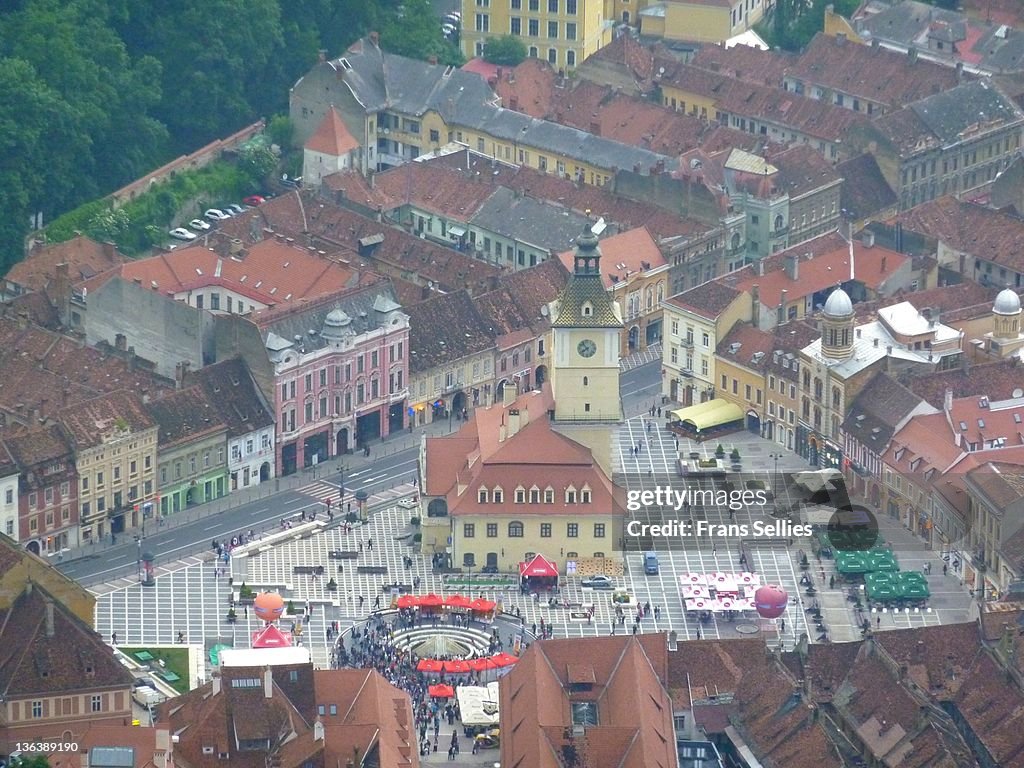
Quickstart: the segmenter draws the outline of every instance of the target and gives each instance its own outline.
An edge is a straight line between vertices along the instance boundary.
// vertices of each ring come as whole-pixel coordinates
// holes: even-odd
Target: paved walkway
[[[657,360],[661,361],[662,350],[660,342],[649,346],[645,349],[632,353],[626,357],[620,358],[620,370],[624,372]]]

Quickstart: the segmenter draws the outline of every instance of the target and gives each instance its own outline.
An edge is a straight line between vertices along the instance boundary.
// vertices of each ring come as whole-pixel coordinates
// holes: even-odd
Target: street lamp
[[[135,540],[137,544],[137,576],[141,582],[142,556],[142,536],[135,535]]]
[[[774,461],[774,474],[777,478],[778,474],[778,461],[782,458],[782,454],[777,453],[773,453],[768,456]]]

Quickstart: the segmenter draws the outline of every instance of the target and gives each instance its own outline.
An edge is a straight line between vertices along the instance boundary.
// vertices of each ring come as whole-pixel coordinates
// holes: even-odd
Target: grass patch
[[[190,690],[189,685],[190,673],[188,659],[189,648],[172,648],[124,646],[118,646],[119,650],[137,662],[136,654],[142,652],[148,652],[154,659],[148,662],[154,676],[161,677],[162,672],[171,672],[178,676],[179,680],[167,683],[182,695]],[[159,661],[164,661],[164,666],[160,666]]]

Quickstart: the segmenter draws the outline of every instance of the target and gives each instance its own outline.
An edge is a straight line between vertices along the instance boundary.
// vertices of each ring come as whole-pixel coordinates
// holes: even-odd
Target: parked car
[[[245,209],[241,206],[237,204],[233,203],[227,205],[225,209],[227,213],[236,215],[239,214],[244,213]]]
[[[605,590],[611,590],[615,588],[612,580],[610,577],[603,575],[596,575],[586,578],[584,578],[581,583],[583,587],[587,587],[592,589]]]
[[[181,227],[179,227],[174,229],[170,230],[169,235],[179,240],[188,241],[196,240],[197,235]]]
[[[207,222],[206,222],[201,219],[197,218],[189,221],[189,226],[198,231],[206,231],[210,229],[211,225]]]
[[[229,219],[231,217],[221,210],[217,209],[208,209],[203,216],[211,221],[221,221]]]
[[[254,207],[260,205],[266,201],[264,197],[260,195],[251,195],[244,198],[242,202],[246,205]]]
[[[453,11],[446,14],[443,19],[457,26],[461,23],[461,12],[457,11]]]
[[[450,23],[444,23],[441,26],[442,33],[447,37],[455,33],[456,27]]]
[[[478,749],[489,749],[498,748],[500,744],[500,729],[492,729],[486,733],[475,735],[474,740]]]

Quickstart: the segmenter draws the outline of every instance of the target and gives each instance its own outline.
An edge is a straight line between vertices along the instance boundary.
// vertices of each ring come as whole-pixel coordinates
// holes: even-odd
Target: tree
[[[390,53],[423,60],[435,57],[440,63],[460,67],[465,61],[460,50],[443,36],[436,11],[428,0],[407,0],[401,6],[401,10],[387,14],[379,13],[375,20],[379,23],[380,43],[382,48]]]
[[[266,129],[267,136],[272,144],[278,146],[284,151],[291,147],[294,128],[292,122],[288,116],[284,114],[277,114],[269,122]]]
[[[527,57],[527,49],[520,37],[512,35],[505,35],[500,37],[488,39],[484,44],[483,55],[484,60],[493,64],[515,66],[522,62]]]
[[[261,143],[251,142],[240,150],[238,156],[238,166],[254,186],[256,188],[260,187],[277,167],[277,158],[269,148]]]

